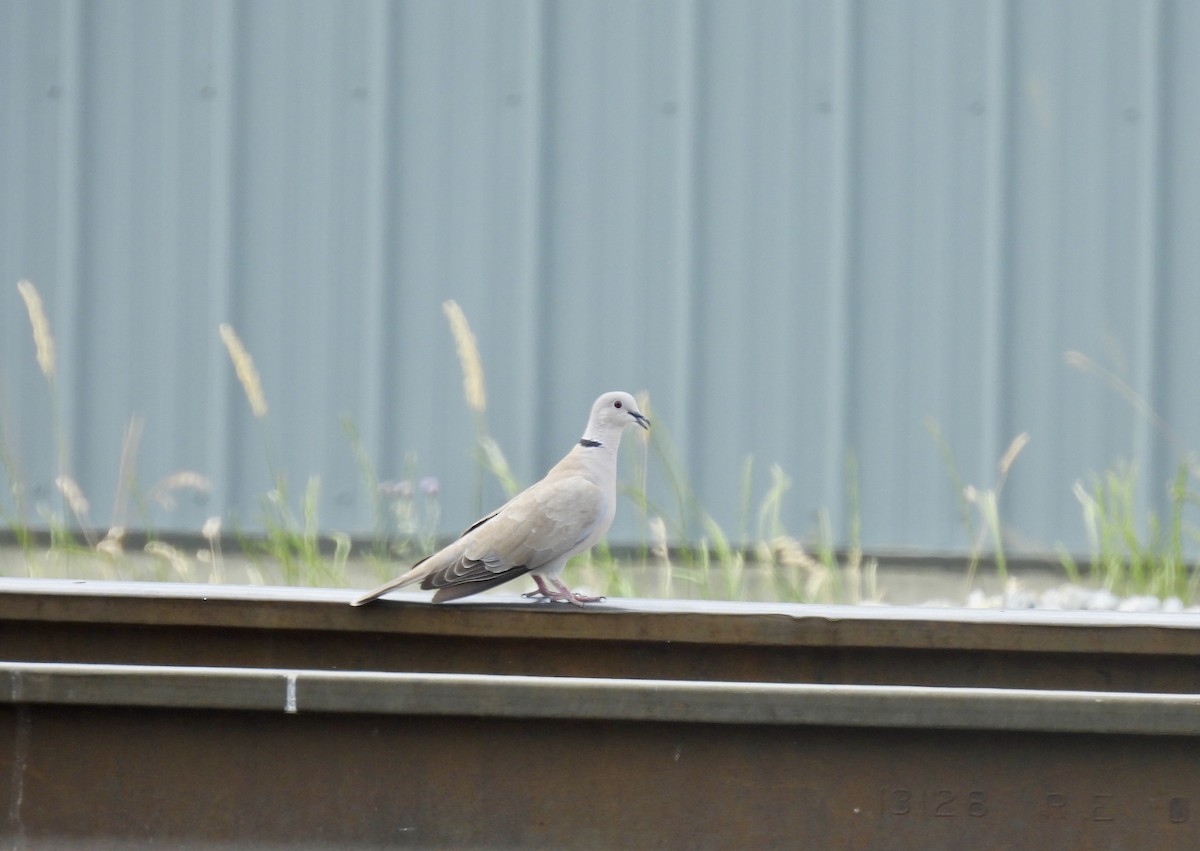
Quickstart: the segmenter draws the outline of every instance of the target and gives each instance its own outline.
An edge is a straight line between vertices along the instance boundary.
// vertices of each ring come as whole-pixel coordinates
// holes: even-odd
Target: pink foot
[[[582,607],[585,603],[594,602],[601,602],[607,599],[602,596],[591,596],[571,591],[566,585],[557,580],[551,580],[555,588],[549,588],[540,576],[533,576],[534,580],[538,587],[536,591],[528,592],[521,596],[528,598],[541,597],[550,601],[570,603]]]
[[[562,602],[567,602],[582,607],[586,603],[603,601],[607,598],[600,596],[590,596],[571,591],[565,584],[557,580],[551,580],[558,592],[548,596],[552,600]]]

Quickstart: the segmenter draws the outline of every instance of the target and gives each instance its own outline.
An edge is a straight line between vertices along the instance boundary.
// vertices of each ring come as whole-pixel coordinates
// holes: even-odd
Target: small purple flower
[[[436,477],[426,476],[421,479],[419,483],[419,487],[423,494],[431,498],[436,497],[439,492],[439,482]]]

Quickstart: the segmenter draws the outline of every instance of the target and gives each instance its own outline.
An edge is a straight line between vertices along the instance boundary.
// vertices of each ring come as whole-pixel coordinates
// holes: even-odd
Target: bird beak
[[[649,429],[651,424],[648,418],[640,413],[634,412],[630,412],[639,426],[640,425],[643,429]]]

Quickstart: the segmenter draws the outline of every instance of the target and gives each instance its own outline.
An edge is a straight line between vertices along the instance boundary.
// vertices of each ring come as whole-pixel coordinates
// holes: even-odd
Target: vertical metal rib
[[[241,18],[236,0],[223,0],[214,6],[213,46],[213,85],[216,92],[210,117],[211,172],[210,177],[210,219],[212,236],[209,245],[211,315],[217,323],[233,321],[235,308],[233,295],[238,273],[234,245],[238,202],[237,193],[235,137],[237,122],[236,64],[238,53],[238,34]],[[226,481],[217,483],[217,492],[230,502],[237,502],[237,464],[233,445],[236,440],[231,409],[233,372],[220,347],[215,326],[211,331],[211,351],[219,353],[210,360],[212,372],[209,378],[207,443],[206,451],[211,469],[219,471]],[[213,508],[222,513],[227,506],[219,504]]]
[[[851,291],[854,286],[855,264],[855,120],[856,21],[858,10],[856,0],[841,0],[835,10],[835,65],[832,76],[834,113],[832,155],[831,236],[831,285],[827,323],[835,343],[831,348],[826,379],[826,433],[833,449],[826,455],[822,486],[832,505],[841,506],[845,503],[845,460],[855,440],[852,431],[854,400],[853,351],[853,302]]]
[[[1165,178],[1163,90],[1165,75],[1164,66],[1169,60],[1164,35],[1163,7],[1160,0],[1153,0],[1140,6],[1143,18],[1140,57],[1145,66],[1139,100],[1141,137],[1138,182],[1142,188],[1139,198],[1138,277],[1134,290],[1136,294],[1136,326],[1134,331],[1136,391],[1142,395],[1151,411],[1157,411],[1159,345],[1165,345],[1159,334],[1163,258],[1162,227]],[[1171,470],[1160,468],[1167,461],[1156,448],[1155,431],[1160,423],[1156,415],[1134,417],[1134,456],[1152,483],[1171,477]],[[1143,500],[1151,489],[1142,488]]]
[[[388,443],[388,422],[386,405],[389,343],[388,327],[391,321],[391,312],[388,308],[389,238],[392,222],[391,192],[393,183],[389,164],[393,161],[390,150],[392,89],[389,58],[394,50],[392,35],[394,5],[379,1],[369,8],[369,17],[372,30],[367,63],[369,98],[369,122],[366,130],[367,156],[364,204],[367,209],[365,309],[360,312],[366,334],[362,401],[363,409],[360,438],[371,453],[378,469],[391,469],[394,465],[384,457]]]
[[[1009,81],[1011,71],[1010,40],[1011,20],[1008,0],[992,0],[987,9],[987,77],[986,108],[988,116],[985,158],[983,241],[983,310],[981,320],[982,381],[979,391],[983,437],[980,444],[979,470],[990,469],[1003,450],[1003,435],[1008,429],[1003,412],[1007,409],[1005,397],[1005,292],[1008,269],[1007,238],[1009,161],[1008,157],[1010,120]]]

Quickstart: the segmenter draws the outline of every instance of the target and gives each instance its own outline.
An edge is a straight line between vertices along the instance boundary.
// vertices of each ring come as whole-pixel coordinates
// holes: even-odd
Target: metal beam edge
[[[643,722],[985,730],[1059,733],[1200,736],[1200,695],[900,686],[750,683],[450,674],[437,674],[8,662],[0,664],[0,703],[76,705],[339,714],[372,714]]]

